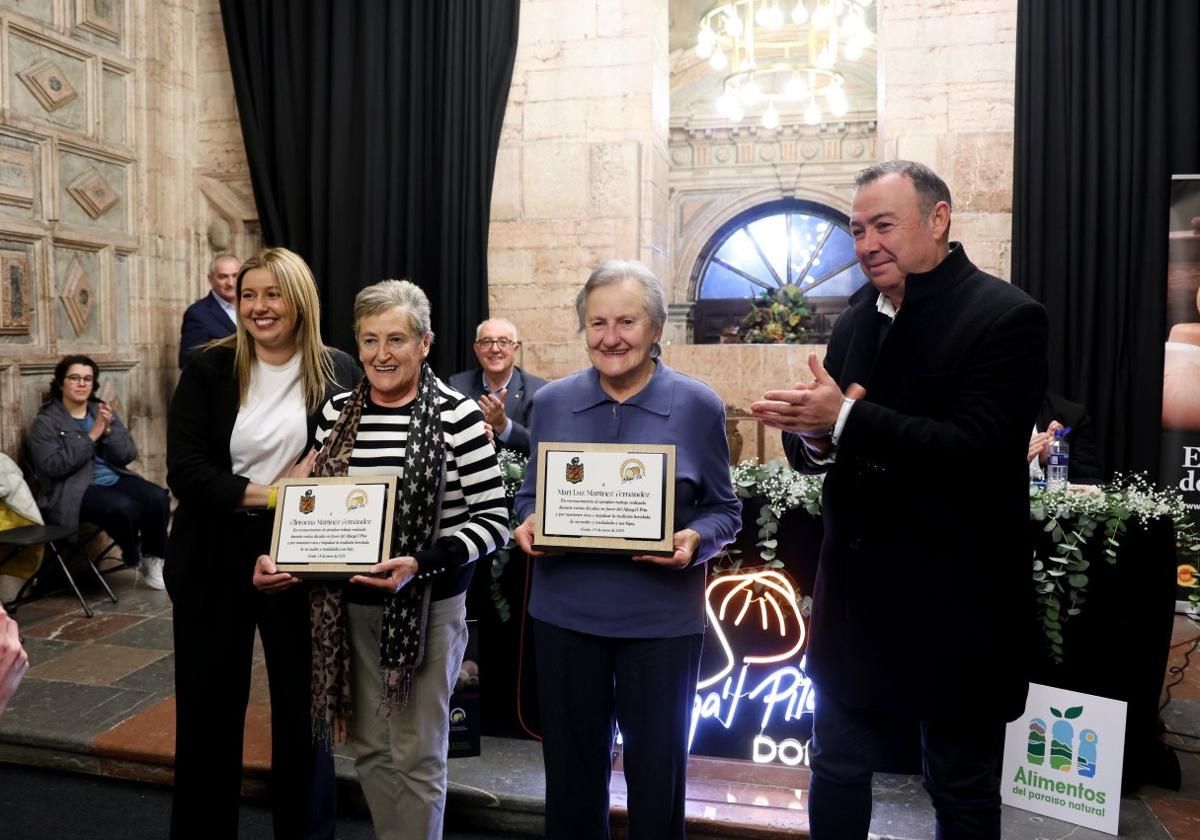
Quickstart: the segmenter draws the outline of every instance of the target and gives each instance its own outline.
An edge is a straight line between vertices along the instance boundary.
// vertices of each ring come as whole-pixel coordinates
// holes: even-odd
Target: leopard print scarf
[[[405,450],[405,472],[398,484],[390,556],[412,556],[432,544],[440,512],[445,453],[437,379],[427,363],[422,365],[417,396],[412,404]],[[331,742],[346,741],[352,705],[350,693],[350,646],[341,583],[318,583],[310,586],[310,613],[312,629],[312,719],[316,737]],[[431,583],[410,583],[385,600],[380,643],[380,660],[383,679],[381,705],[389,711],[407,704],[416,670],[423,660]],[[346,476],[370,386],[366,378],[355,389],[329,433],[313,469],[316,476]]]

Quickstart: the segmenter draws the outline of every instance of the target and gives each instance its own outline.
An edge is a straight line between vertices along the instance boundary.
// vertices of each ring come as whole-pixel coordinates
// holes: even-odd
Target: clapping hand
[[[96,441],[110,430],[113,414],[112,408],[105,402],[102,401],[97,403],[97,413],[92,428],[89,432],[89,436]]]
[[[500,391],[497,396],[486,394],[479,398],[478,403],[486,422],[492,426],[496,433],[503,433],[507,427],[508,421],[505,411],[504,402],[507,392],[506,388]]]

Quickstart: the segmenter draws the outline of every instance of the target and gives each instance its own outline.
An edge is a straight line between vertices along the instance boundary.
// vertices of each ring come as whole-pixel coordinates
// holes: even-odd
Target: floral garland
[[[788,511],[801,506],[813,516],[820,516],[820,501],[824,475],[799,473],[782,461],[777,460],[759,464],[756,459],[748,459],[730,467],[731,479],[736,493],[741,499],[762,501],[756,520],[758,539],[756,543],[761,561],[773,568],[781,568],[784,564],[775,556],[778,545],[776,537],[781,517]],[[737,549],[725,549],[714,561],[714,574],[739,570],[742,560]]]
[[[1079,614],[1086,599],[1089,563],[1083,549],[1102,527],[1105,543],[1104,559],[1115,565],[1121,535],[1127,532],[1130,519],[1142,524],[1159,517],[1169,517],[1175,525],[1178,552],[1184,560],[1178,567],[1178,585],[1191,588],[1190,603],[1200,605],[1200,534],[1181,496],[1176,490],[1156,487],[1143,475],[1119,476],[1093,493],[1031,488],[1031,519],[1043,523],[1055,546],[1055,554],[1043,559],[1033,555],[1032,580],[1037,595],[1038,615],[1051,655],[1058,664],[1062,662],[1063,627],[1069,618]],[[820,498],[823,475],[801,475],[779,460],[760,465],[753,458],[730,468],[736,492],[743,499],[763,499],[756,521],[761,559],[776,569],[784,564],[775,557],[779,520],[785,512],[803,506],[811,515],[820,516]],[[741,563],[733,549],[716,560],[715,573],[737,570]]]
[[[1089,562],[1083,551],[1101,529],[1104,535],[1104,560],[1111,565],[1118,561],[1117,549],[1131,519],[1141,524],[1160,517],[1170,518],[1175,526],[1178,553],[1182,559],[1177,572],[1179,586],[1192,588],[1189,599],[1193,605],[1200,604],[1200,534],[1178,490],[1153,486],[1144,474],[1119,476],[1089,493],[1030,487],[1030,519],[1043,524],[1054,545],[1054,553],[1044,559],[1035,553],[1032,559],[1032,580],[1037,597],[1039,619],[1053,659],[1062,663],[1063,628],[1069,618],[1078,615],[1086,600]],[[730,468],[732,485],[740,499],[762,501],[755,521],[758,528],[756,545],[762,562],[775,569],[784,566],[776,554],[780,518],[790,510],[802,507],[813,516],[821,515],[820,504],[824,475],[799,473],[780,460],[761,464],[750,458]],[[507,498],[511,500],[523,481],[529,459],[504,449],[498,455]],[[511,611],[498,586],[513,544],[512,539],[492,560],[491,598],[502,621],[508,621]],[[742,562],[737,549],[728,549],[713,560],[714,575],[738,570]]]
[[[1200,561],[1200,535],[1179,491],[1153,486],[1144,474],[1125,476],[1118,474],[1113,481],[1098,487],[1096,492],[1087,493],[1031,487],[1030,509],[1032,520],[1043,523],[1054,544],[1054,553],[1045,558],[1033,557],[1032,576],[1037,598],[1039,620],[1055,663],[1062,663],[1063,628],[1069,618],[1078,615],[1086,598],[1089,562],[1082,551],[1100,528],[1104,533],[1104,560],[1111,565],[1116,564],[1121,535],[1127,532],[1130,519],[1142,524],[1159,517],[1171,518],[1175,526],[1177,554],[1184,560],[1176,569],[1179,586],[1190,587],[1189,601],[1194,605],[1200,603],[1200,591],[1195,578]]]

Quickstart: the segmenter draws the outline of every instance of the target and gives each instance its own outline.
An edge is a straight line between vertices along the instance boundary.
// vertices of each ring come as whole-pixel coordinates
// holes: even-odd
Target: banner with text
[[[1194,519],[1200,522],[1200,174],[1172,175],[1171,206],[1169,215],[1166,322],[1167,341],[1165,347],[1160,481],[1180,490]],[[1197,584],[1195,569],[1181,558],[1178,564],[1179,601],[1181,608]]]
[[[1116,835],[1118,830],[1126,716],[1126,702],[1031,683],[1025,714],[1007,725],[1001,789],[1004,804]]]

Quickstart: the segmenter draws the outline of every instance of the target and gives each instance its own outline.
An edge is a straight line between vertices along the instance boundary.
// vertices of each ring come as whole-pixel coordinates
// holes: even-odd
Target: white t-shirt
[[[300,353],[281,366],[273,366],[257,359],[246,396],[238,413],[230,441],[233,474],[246,476],[254,483],[267,486],[283,474],[298,460],[307,443],[307,416],[301,382]]]

